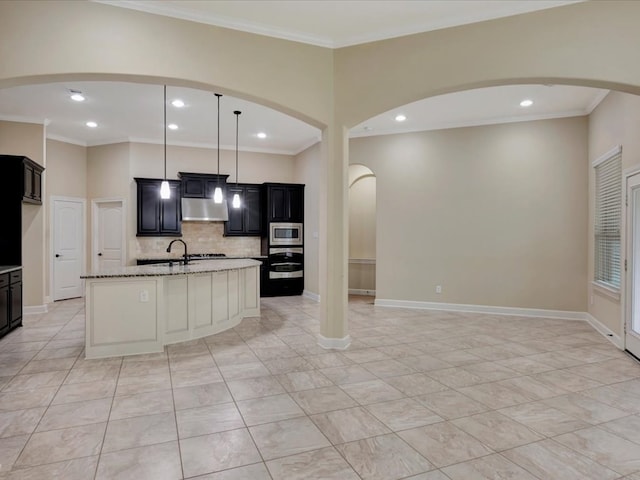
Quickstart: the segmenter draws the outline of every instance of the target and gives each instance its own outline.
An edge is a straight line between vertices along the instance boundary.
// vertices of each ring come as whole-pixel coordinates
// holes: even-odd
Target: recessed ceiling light
[[[257,135],[258,138],[263,139],[267,138],[267,134],[263,132],[259,132]]]
[[[99,125],[95,122],[93,121],[88,121],[87,123],[86,121],[86,126],[90,128],[95,128]]]
[[[175,124],[171,123],[173,124],[168,124],[167,127],[171,130],[177,130],[179,128],[177,124]]]
[[[533,103],[533,101],[529,99],[526,99],[520,102],[520,104],[521,107],[528,107],[532,105]]]
[[[82,94],[82,92],[74,90],[69,90],[70,96],[71,99],[77,102],[81,102],[85,100],[85,98]]]
[[[180,108],[185,106],[185,102],[180,99],[176,99],[172,101],[172,105],[175,107]]]
[[[405,116],[406,115],[400,114],[396,116],[395,119],[398,122],[402,122],[406,120],[408,118]]]

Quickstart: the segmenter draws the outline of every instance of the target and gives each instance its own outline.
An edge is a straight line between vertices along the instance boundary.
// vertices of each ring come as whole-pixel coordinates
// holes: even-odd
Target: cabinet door
[[[182,187],[182,196],[185,198],[205,198],[205,181],[201,178],[192,177],[184,176],[181,181]]]
[[[12,328],[16,326],[21,324],[22,320],[22,282],[18,282],[10,285],[9,292],[10,302],[11,306],[10,310],[11,314],[10,319]]]
[[[33,174],[33,199],[41,203],[41,191],[42,177],[42,173],[38,169],[34,169]]]
[[[33,182],[34,170],[32,166],[26,163],[25,163],[23,168],[24,174],[24,198],[33,198]]]
[[[158,234],[160,230],[160,202],[159,183],[145,182],[138,182],[137,189],[137,235],[149,235]]]
[[[241,186],[229,185],[226,190],[229,197],[227,200],[228,212],[228,220],[225,224],[225,235],[243,235],[245,232],[244,211],[245,207],[245,189]],[[239,193],[241,200],[241,207],[237,209],[233,207],[231,201],[235,193]]]
[[[269,221],[284,222],[289,221],[289,214],[288,201],[287,188],[283,186],[271,186],[269,189]]]
[[[180,202],[180,182],[170,182],[170,189],[171,195],[169,199],[160,199],[161,218],[160,221],[160,229],[159,233],[164,234],[181,234]]]
[[[8,332],[10,319],[9,316],[10,305],[9,292],[9,285],[4,286],[0,287],[0,334]]]
[[[244,229],[246,234],[251,235],[259,235],[262,233],[261,210],[261,189],[259,186],[247,185],[245,189],[243,201],[244,215]]]
[[[295,222],[303,222],[304,214],[304,192],[303,187],[296,186],[288,187],[288,207],[289,205],[288,220],[286,221]]]

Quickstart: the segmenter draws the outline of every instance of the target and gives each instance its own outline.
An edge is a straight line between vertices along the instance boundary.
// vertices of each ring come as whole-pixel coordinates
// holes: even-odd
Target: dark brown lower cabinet
[[[22,325],[22,270],[15,270],[10,272],[0,274],[0,336],[3,336],[15,328]]]

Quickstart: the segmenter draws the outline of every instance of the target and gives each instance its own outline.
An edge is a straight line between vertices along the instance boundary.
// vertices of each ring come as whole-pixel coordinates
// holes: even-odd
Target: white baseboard
[[[46,313],[48,312],[48,308],[46,304],[45,305],[31,306],[24,306],[23,309],[23,315],[30,315]]]
[[[306,298],[308,298],[317,302],[320,302],[320,295],[316,293],[307,290],[303,290],[302,296]]]
[[[375,299],[375,306],[419,309],[449,311],[479,313],[484,313],[500,315],[510,315],[570,320],[585,320],[585,312],[551,310],[541,309],[532,309],[512,307],[489,306],[481,305],[440,303],[436,302],[408,301],[402,300],[380,299]]]
[[[584,318],[589,324],[606,338],[618,348],[624,351],[624,343],[619,335],[616,334],[594,317],[589,313],[585,311]]]
[[[349,289],[348,292],[351,295],[376,296],[376,292],[375,290],[359,289]]]
[[[351,342],[351,337],[348,335],[342,338],[328,338],[318,333],[318,345],[325,349],[332,349],[345,350],[350,346]]]

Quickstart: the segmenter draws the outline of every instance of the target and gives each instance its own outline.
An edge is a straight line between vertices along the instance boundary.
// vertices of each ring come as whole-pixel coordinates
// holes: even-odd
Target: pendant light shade
[[[170,199],[170,195],[171,196],[169,183],[167,180],[163,180],[161,184],[160,193],[160,195],[162,199]]]
[[[233,112],[236,116],[236,191],[238,186],[238,146],[239,116],[242,112],[237,110]],[[236,192],[233,197],[232,203],[232,207],[238,209],[241,205],[241,201],[239,193]]]
[[[160,190],[160,195],[161,199],[169,199],[171,195],[170,188],[167,178],[166,169],[167,171],[167,153],[166,155],[167,147],[166,134],[167,130],[166,113],[166,85],[164,85],[164,109],[163,107],[164,115],[164,175]]]
[[[214,203],[220,204],[223,203],[223,194],[220,185],[219,177],[220,173],[220,98],[223,94],[217,94],[216,92],[215,96],[217,97],[217,176],[216,185],[213,197]]]

